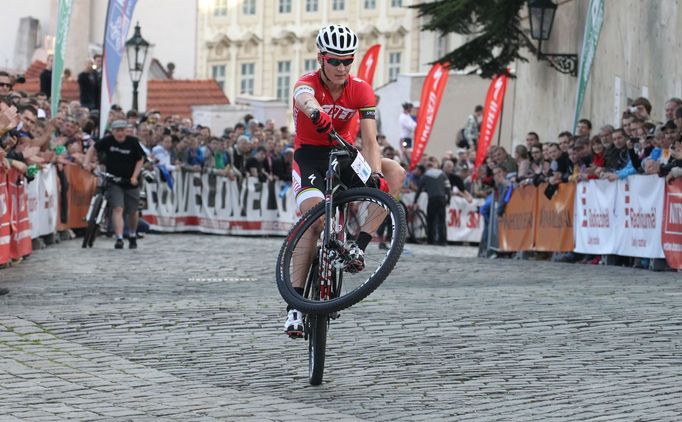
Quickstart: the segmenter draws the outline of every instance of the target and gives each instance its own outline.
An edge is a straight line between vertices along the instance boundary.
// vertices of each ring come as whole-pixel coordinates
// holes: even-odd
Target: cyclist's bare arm
[[[377,137],[377,130],[376,121],[373,119],[360,119],[360,131],[362,139],[362,154],[363,156],[370,166],[373,172],[381,172],[381,157]]]
[[[301,83],[298,83],[294,88],[294,100],[297,107],[300,110],[309,118],[314,111],[322,110],[322,108],[318,101],[315,98],[315,92],[313,87],[309,85]]]

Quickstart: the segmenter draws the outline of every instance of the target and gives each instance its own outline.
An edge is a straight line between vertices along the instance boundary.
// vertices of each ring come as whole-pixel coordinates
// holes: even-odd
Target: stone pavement
[[[0,421],[105,420],[273,420],[391,421],[396,420],[518,421],[627,420],[673,421],[682,419],[682,275],[621,268],[524,261],[476,259],[474,248],[409,246],[411,253],[403,257],[390,279],[366,300],[347,311],[331,325],[324,385],[312,388],[307,382],[307,343],[287,339],[281,332],[285,311],[273,280],[275,259],[282,239],[181,235],[151,235],[140,241],[138,252],[113,250],[113,241],[100,238],[92,250],[82,250],[78,241],[65,242],[37,252],[20,265],[0,272],[0,284],[12,290],[0,302]]]

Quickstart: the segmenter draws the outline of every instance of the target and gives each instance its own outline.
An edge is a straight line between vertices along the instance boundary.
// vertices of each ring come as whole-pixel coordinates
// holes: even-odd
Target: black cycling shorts
[[[322,147],[318,146],[302,145],[295,151],[292,166],[292,184],[298,207],[304,201],[311,198],[317,198],[324,199],[325,181],[325,176],[329,163],[329,157],[332,147]],[[351,167],[351,159],[348,157],[340,160],[337,169],[337,175],[340,175],[340,181],[346,188],[361,187],[366,186]]]

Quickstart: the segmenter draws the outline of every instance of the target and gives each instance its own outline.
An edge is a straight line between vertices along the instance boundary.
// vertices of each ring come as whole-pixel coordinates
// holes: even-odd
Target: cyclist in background
[[[140,196],[139,177],[145,155],[137,138],[126,134],[128,123],[124,120],[117,120],[111,123],[112,134],[104,137],[88,149],[83,166],[86,170],[93,170],[92,162],[96,151],[106,153],[105,163],[106,171],[125,180],[120,184],[111,183],[107,191],[107,199],[112,209],[112,217],[114,229],[116,236],[115,249],[122,249],[124,245],[123,239],[124,221],[124,216],[128,217],[129,237],[129,249],[137,249],[136,229],[138,221],[138,215],[137,211]]]
[[[299,209],[303,215],[323,199],[324,183],[330,155],[333,145],[329,137],[333,130],[353,145],[355,134],[350,132],[352,118],[359,111],[362,145],[362,155],[372,169],[372,176],[368,184],[396,196],[400,193],[405,173],[398,163],[389,159],[381,159],[375,117],[376,99],[372,86],[349,74],[358,45],[358,38],[349,28],[339,25],[329,25],[322,28],[317,36],[319,70],[302,75],[294,86],[293,99],[293,114],[296,131],[294,158],[292,168],[292,184]],[[364,252],[372,237],[371,233],[361,232],[351,248],[351,259],[344,269],[349,272],[357,272],[364,269]],[[303,314],[288,306],[284,330],[291,337],[301,337],[303,333]],[[313,232],[319,233],[323,227],[321,221],[318,228],[305,234],[301,241],[301,246],[309,246],[310,255],[298,257],[300,265],[311,266],[317,237]],[[341,165],[340,172],[342,182],[349,188],[364,185],[349,166]],[[295,290],[302,295],[305,279],[304,274],[302,279],[293,280]]]

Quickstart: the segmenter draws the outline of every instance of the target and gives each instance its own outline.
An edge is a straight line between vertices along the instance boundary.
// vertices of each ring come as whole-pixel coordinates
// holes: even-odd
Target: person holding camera
[[[145,155],[137,138],[126,134],[128,123],[124,120],[114,120],[111,125],[112,134],[104,137],[88,149],[83,166],[86,170],[93,170],[92,162],[96,151],[106,154],[105,163],[106,171],[123,179],[120,184],[110,183],[107,195],[107,199],[112,209],[112,220],[116,236],[115,249],[122,249],[123,245],[124,217],[128,218],[128,225],[131,229],[129,236],[129,249],[137,249],[137,240],[135,231],[138,221],[138,215],[137,211],[140,195],[139,183],[138,179],[140,175]]]

